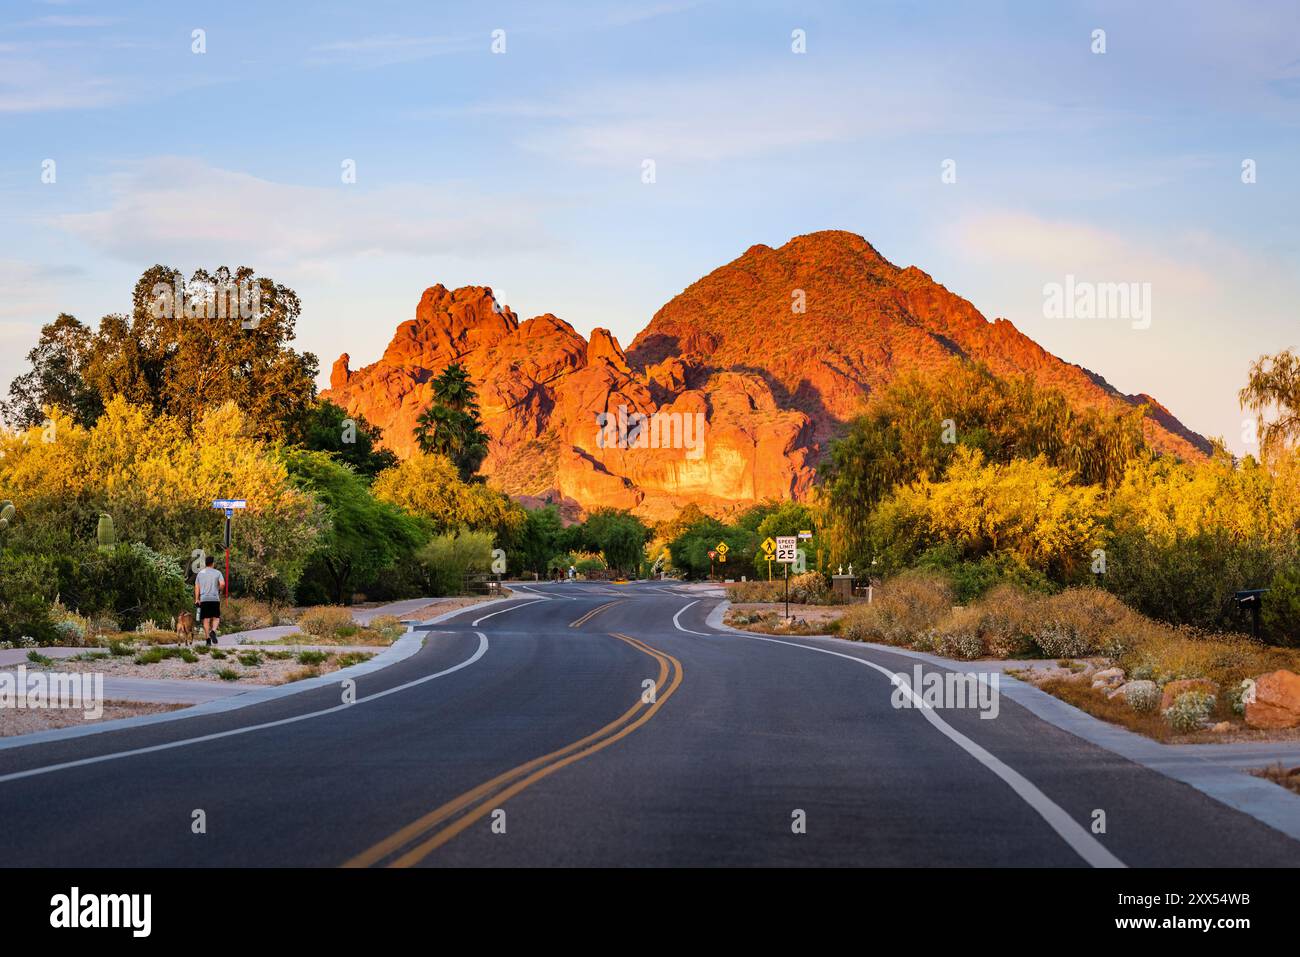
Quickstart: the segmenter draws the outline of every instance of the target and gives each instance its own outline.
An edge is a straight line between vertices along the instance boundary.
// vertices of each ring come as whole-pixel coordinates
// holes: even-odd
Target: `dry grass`
[[[1160,683],[1180,678],[1208,678],[1224,689],[1239,686],[1243,679],[1278,669],[1300,672],[1300,649],[1270,647],[1239,635],[1209,634],[1156,622],[1130,609],[1110,593],[1091,587],[1070,589],[1046,598],[1008,585],[1001,585],[970,606],[953,608],[951,591],[941,575],[912,571],[890,578],[877,589],[873,604],[852,606],[844,617],[843,635],[850,639],[880,642],[967,659],[986,655],[1001,658],[1059,658],[1106,657],[1124,668],[1130,678],[1155,680]]]
[[[190,706],[183,704],[105,700],[103,704],[103,714],[98,718],[86,718],[83,711],[76,709],[41,708],[23,709],[8,708],[0,709],[0,738],[58,728],[77,726],[122,718],[173,711]]]
[[[731,606],[724,621],[732,627],[765,634],[794,635],[822,635],[839,633],[841,625],[842,611],[827,606],[790,604],[790,612],[793,623],[784,622],[783,617],[784,606],[778,611],[773,610],[771,605],[764,603],[747,603]]]
[[[305,611],[300,615],[297,623],[300,631],[319,639],[348,637],[356,633],[359,627],[354,621],[352,611],[342,606],[319,606]]]
[[[1300,767],[1285,768],[1280,762],[1265,768],[1252,770],[1250,773],[1255,776],[1267,779],[1300,795]]]
[[[725,586],[730,600],[735,603],[744,603],[748,602],[767,603],[784,602],[786,595],[786,580],[782,577],[771,581],[761,580],[729,583]],[[823,575],[817,572],[808,572],[792,576],[789,582],[789,595],[791,603],[808,604],[834,603],[832,594]]]

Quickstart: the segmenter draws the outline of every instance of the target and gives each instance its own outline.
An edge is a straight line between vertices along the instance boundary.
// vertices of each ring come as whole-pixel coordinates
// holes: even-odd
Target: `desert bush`
[[[782,577],[771,581],[763,580],[730,583],[726,585],[729,599],[733,602],[775,603],[784,601],[786,596],[786,580]],[[825,576],[814,571],[792,576],[789,582],[789,599],[792,603],[807,604],[821,604],[830,602],[831,596]]]
[[[303,612],[299,618],[298,626],[304,633],[317,637],[342,637],[357,630],[350,610],[339,606],[320,606]]]
[[[1127,683],[1123,690],[1126,703],[1135,710],[1141,712],[1152,712],[1158,707],[1161,697],[1160,687],[1152,680],[1135,680]]]
[[[874,600],[869,604],[852,606],[844,617],[843,635],[853,640],[875,641],[904,646],[915,646],[918,642],[930,647],[929,634],[952,612],[952,591],[944,577],[938,573],[915,570],[904,572],[885,581],[875,592]]]
[[[981,620],[981,631],[989,653],[996,657],[1016,658],[1031,654],[1034,646],[1030,633],[1030,626],[1042,597],[1011,584],[1003,584],[994,587],[978,604]]]
[[[1132,630],[1133,644],[1118,661],[1132,678],[1145,677],[1162,684],[1180,678],[1206,678],[1225,688],[1238,685],[1245,679],[1277,669],[1300,670],[1300,654],[1294,650],[1268,646],[1240,635],[1223,635],[1207,634],[1185,626],[1177,628],[1135,616]]]
[[[1190,733],[1200,728],[1213,710],[1215,703],[1215,697],[1207,692],[1192,690],[1179,695],[1170,707],[1164,713],[1164,717],[1173,729],[1182,733]]]
[[[780,600],[780,596],[784,592],[778,592],[778,587],[783,587],[783,583],[779,584],[775,581],[753,580],[751,581],[730,583],[725,586],[729,600],[735,603],[749,602],[754,603],[770,603]]]
[[[1029,628],[1029,637],[1046,657],[1071,658],[1101,653],[1108,641],[1114,644],[1120,630],[1131,623],[1135,616],[1131,610],[1111,594],[1096,588],[1071,588],[1036,604]]]
[[[933,641],[937,651],[944,656],[968,660],[984,656],[986,649],[981,627],[981,615],[978,609],[965,607],[955,609],[934,632]]]
[[[390,615],[381,615],[371,619],[367,627],[371,630],[379,632],[385,638],[394,640],[406,633],[406,627],[398,617]]]
[[[1246,692],[1250,689],[1251,685],[1248,681],[1244,680],[1228,686],[1227,698],[1230,708],[1236,715],[1244,715],[1246,703]]]
[[[224,602],[222,612],[222,622],[223,632],[238,632],[279,625],[286,619],[270,603],[247,597],[231,597]]]
[[[829,594],[829,588],[825,576],[819,572],[813,571],[793,576],[789,582],[789,593],[790,601],[802,604],[815,604],[827,602]],[[784,597],[784,581],[782,584],[782,597]]]
[[[328,654],[324,652],[313,650],[304,650],[298,654],[298,660],[300,664],[312,666],[321,664],[328,658]]]

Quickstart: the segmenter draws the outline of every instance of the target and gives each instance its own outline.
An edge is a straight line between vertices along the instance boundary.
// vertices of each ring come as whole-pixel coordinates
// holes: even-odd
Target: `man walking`
[[[220,601],[225,582],[223,575],[214,567],[215,559],[209,555],[206,559],[206,567],[197,573],[194,587],[196,604],[199,604],[201,625],[209,645],[215,644],[220,621]]]

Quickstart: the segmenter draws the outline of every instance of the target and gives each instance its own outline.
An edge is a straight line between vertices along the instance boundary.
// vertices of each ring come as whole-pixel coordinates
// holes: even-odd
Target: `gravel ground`
[[[261,685],[277,685],[339,670],[338,655],[332,654],[321,664],[307,667],[296,656],[285,660],[268,659],[263,651],[260,665],[247,665],[240,663],[236,652],[227,652],[225,660],[215,659],[209,654],[200,654],[196,663],[188,663],[178,658],[168,658],[153,664],[136,664],[131,656],[114,656],[84,660],[61,659],[43,670],[71,672],[99,672],[106,676],[174,680],[223,681],[217,672],[226,668],[238,675],[237,682]],[[28,671],[41,670],[37,665],[27,664]]]
[[[65,727],[176,710],[190,706],[183,704],[168,704],[110,700],[104,702],[103,713],[100,718],[87,718],[80,709],[24,709],[6,708],[0,709],[0,737],[12,736]]]

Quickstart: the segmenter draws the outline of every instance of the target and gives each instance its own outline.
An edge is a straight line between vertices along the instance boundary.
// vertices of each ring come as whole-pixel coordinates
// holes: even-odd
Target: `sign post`
[[[769,583],[772,579],[772,563],[777,547],[777,542],[770,536],[762,542],[760,546],[765,555],[767,563],[769,575]]]
[[[775,561],[785,564],[785,618],[789,620],[789,575],[790,565],[796,562],[798,537],[794,536],[778,536],[776,540],[776,548]]]
[[[230,585],[230,555],[232,519],[235,509],[246,509],[246,500],[240,499],[221,499],[213,501],[212,508],[223,510],[225,515],[224,537],[223,542],[225,554],[225,567],[224,584],[226,597],[229,597]]]

